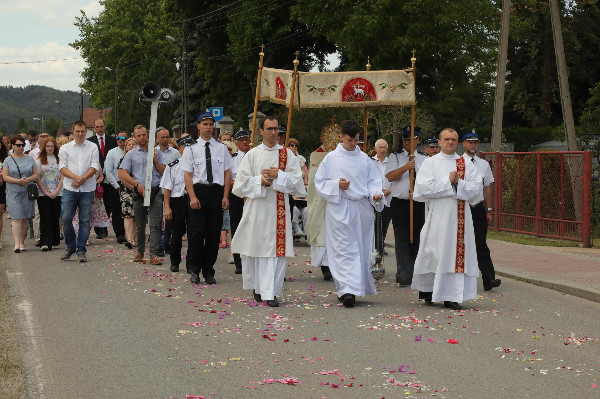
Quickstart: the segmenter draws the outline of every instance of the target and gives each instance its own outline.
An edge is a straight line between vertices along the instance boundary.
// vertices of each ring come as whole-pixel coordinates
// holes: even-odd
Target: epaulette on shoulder
[[[172,167],[178,163],[179,161],[179,159],[175,160],[168,164],[168,166]]]

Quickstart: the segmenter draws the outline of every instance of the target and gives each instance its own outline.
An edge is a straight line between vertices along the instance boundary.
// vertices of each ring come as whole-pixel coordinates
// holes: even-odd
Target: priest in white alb
[[[360,127],[355,121],[342,121],[341,126],[341,142],[334,151],[328,153],[320,165],[315,176],[315,186],[319,195],[327,201],[326,210],[326,244],[330,270],[335,281],[338,297],[345,307],[354,307],[356,296],[375,295],[376,291],[371,273],[371,255],[374,248],[374,205],[380,212],[383,207],[382,179],[376,166],[370,158],[357,147]]]
[[[444,301],[444,307],[460,311],[462,302],[477,298],[477,279],[479,274],[473,225],[469,203],[478,197],[482,191],[482,180],[475,166],[455,153],[458,141],[458,133],[452,129],[445,129],[440,133],[439,140],[441,152],[425,160],[416,177],[413,195],[415,201],[426,202],[428,206],[425,223],[421,231],[419,251],[415,262],[414,273],[411,287],[419,291],[419,298],[424,300],[427,305],[431,305],[435,302]]]
[[[263,143],[249,151],[244,157],[237,173],[232,193],[242,198],[246,198],[242,218],[232,241],[232,252],[240,254],[242,262],[243,289],[254,289],[254,297],[256,301],[265,302],[272,307],[280,306],[276,296],[281,294],[284,281],[287,258],[294,258],[293,241],[288,195],[306,195],[302,172],[296,156],[289,150],[277,144],[278,122],[275,118],[267,117],[264,121],[261,131]]]

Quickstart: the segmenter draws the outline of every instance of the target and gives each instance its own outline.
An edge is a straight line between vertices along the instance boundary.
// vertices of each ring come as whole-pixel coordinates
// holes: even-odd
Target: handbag
[[[38,187],[36,183],[31,182],[26,185],[28,199],[33,201],[34,200],[38,199],[39,195],[39,192]],[[17,168],[19,174],[19,178],[23,178],[22,177],[19,166],[13,156],[11,154],[11,157]]]
[[[102,186],[100,185],[98,185],[95,191],[95,197],[98,198],[102,198],[104,193],[104,190]]]

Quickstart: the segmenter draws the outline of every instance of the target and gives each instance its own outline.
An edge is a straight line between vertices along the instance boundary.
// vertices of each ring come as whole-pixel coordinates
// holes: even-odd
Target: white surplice
[[[328,152],[321,148],[310,155],[310,164],[308,176],[307,197],[308,219],[305,228],[307,236],[307,241],[311,247],[311,264],[314,266],[330,266],[327,259],[326,242],[326,230],[325,226],[326,218],[326,201],[318,195],[315,186],[315,177],[318,167]]]
[[[242,261],[243,289],[254,289],[264,300],[268,300],[281,293],[285,273],[286,259],[294,257],[293,240],[288,195],[306,195],[302,173],[297,159],[291,151],[287,150],[287,161],[285,171],[280,170],[269,188],[261,185],[262,170],[279,166],[279,150],[284,147],[278,144],[271,148],[261,144],[247,153],[244,157],[237,173],[232,193],[242,198],[246,197],[242,218],[231,244],[232,253],[240,253]],[[276,257],[277,229],[277,192],[284,192],[285,215],[280,215],[285,221],[285,256]]]
[[[315,186],[319,195],[327,201],[326,212],[326,244],[330,270],[335,281],[338,297],[348,293],[359,296],[376,294],[373,278],[370,271],[371,265],[371,253],[374,243],[374,218],[373,205],[382,210],[383,202],[375,204],[371,198],[375,195],[382,195],[382,182],[380,174],[376,166],[368,156],[357,147],[352,151],[347,151],[339,143],[335,150],[326,155],[315,174]],[[339,187],[339,178],[343,178],[350,182],[349,188],[343,191]]]
[[[476,298],[477,294],[477,278],[479,274],[476,251],[474,231],[469,203],[482,192],[482,181],[476,167],[470,162],[465,162],[465,173],[464,180],[460,178],[455,189],[450,182],[449,174],[457,170],[456,159],[460,158],[457,154],[449,155],[440,153],[425,160],[416,176],[413,199],[417,201],[426,202],[428,206],[424,225],[421,231],[419,251],[415,262],[413,280],[411,287],[422,292],[432,292],[432,301],[437,302],[442,301],[461,302]],[[464,248],[465,250],[464,273],[455,272],[456,264],[458,213],[458,200],[465,200]]]

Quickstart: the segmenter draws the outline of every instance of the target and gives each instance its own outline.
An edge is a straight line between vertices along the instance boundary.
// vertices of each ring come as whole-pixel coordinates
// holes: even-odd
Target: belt
[[[195,187],[197,187],[210,188],[223,187],[223,186],[217,183],[204,184],[202,183],[197,183],[192,185]]]

